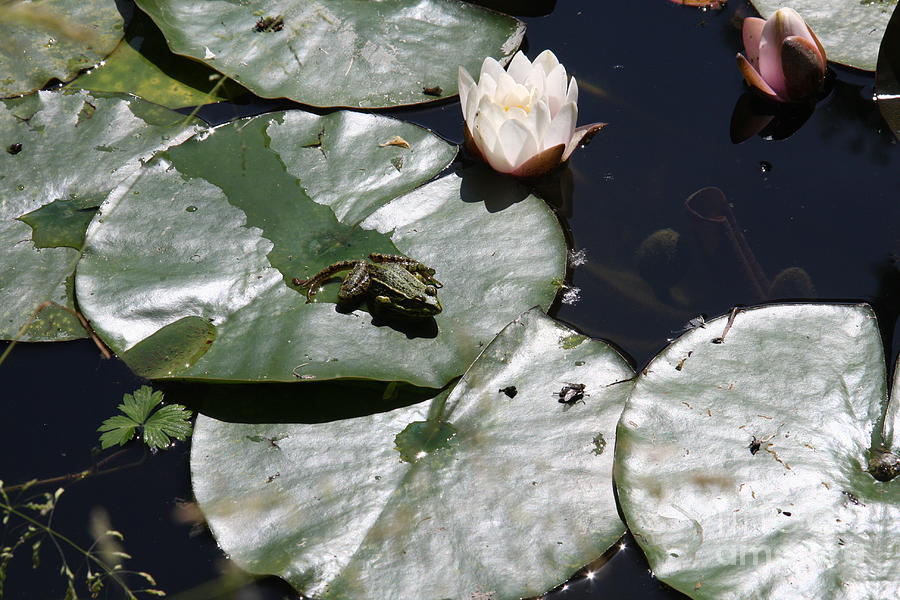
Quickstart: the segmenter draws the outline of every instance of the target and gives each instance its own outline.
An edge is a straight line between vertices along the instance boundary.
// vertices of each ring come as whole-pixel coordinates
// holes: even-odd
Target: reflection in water
[[[731,118],[730,134],[732,142],[736,144],[743,142],[757,134],[763,139],[780,140],[786,139],[795,133],[809,118],[813,112],[813,105],[805,103],[795,104],[778,103],[762,98],[751,92],[746,92],[739,97]]]
[[[631,534],[627,533],[606,554],[577,572],[571,579],[544,596],[547,600],[586,600],[600,598],[640,598],[646,600],[677,600],[688,599],[684,595],[654,578],[644,555]]]
[[[757,300],[763,300],[767,298],[769,290],[769,281],[755,257],[723,192],[716,187],[708,187],[697,191],[685,201],[685,207],[691,218],[696,241],[702,257],[711,270],[724,275],[739,272],[741,277],[735,278],[737,283],[742,279],[745,286],[749,285]]]
[[[856,155],[866,154],[873,163],[883,166],[889,165],[896,148],[897,141],[884,121],[875,100],[871,77],[863,77],[858,72],[843,68],[844,73],[838,72],[843,77],[835,82],[833,93],[820,106],[819,110],[825,110],[830,118],[823,120],[820,135],[824,142],[842,141],[841,150]]]

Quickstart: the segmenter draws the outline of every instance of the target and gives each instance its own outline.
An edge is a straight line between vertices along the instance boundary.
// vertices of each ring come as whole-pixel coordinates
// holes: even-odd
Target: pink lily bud
[[[789,8],[780,8],[767,20],[754,17],[745,18],[743,25],[743,40],[746,57],[737,53],[738,65],[747,83],[754,89],[773,100],[781,102],[797,102],[805,100],[821,91],[824,83],[827,60],[825,50],[814,33],[797,12]]]
[[[466,127],[466,144],[469,151],[487,162],[497,171],[520,177],[535,177],[546,173],[569,158],[572,152],[606,124],[597,123],[576,128],[578,87],[574,77],[567,82],[566,70],[551,51],[545,50],[531,63],[521,51],[515,55],[505,71],[495,59],[489,57],[484,60],[477,84],[463,66],[459,70],[459,94]]]

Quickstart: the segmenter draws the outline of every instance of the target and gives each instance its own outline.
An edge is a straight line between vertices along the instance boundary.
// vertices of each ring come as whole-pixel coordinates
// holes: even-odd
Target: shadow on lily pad
[[[530,196],[530,190],[514,177],[498,173],[485,166],[475,166],[458,172],[461,179],[460,195],[463,202],[476,203],[482,202],[489,213],[500,212]]]
[[[438,395],[443,390],[418,387],[400,382],[383,382],[347,379],[304,383],[300,385],[288,383],[250,384],[206,384],[170,382],[157,382],[156,386],[165,392],[167,402],[180,403],[193,410],[221,421],[240,423],[320,423],[369,415],[388,411],[425,401]],[[302,379],[302,365],[294,372]]]

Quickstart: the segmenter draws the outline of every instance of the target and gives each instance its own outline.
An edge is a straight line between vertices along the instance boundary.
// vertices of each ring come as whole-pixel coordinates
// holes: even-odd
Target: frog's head
[[[443,311],[434,285],[423,286],[420,293],[403,297],[390,298],[386,296],[375,296],[374,301],[377,308],[388,312],[408,318],[425,318],[432,317]]]

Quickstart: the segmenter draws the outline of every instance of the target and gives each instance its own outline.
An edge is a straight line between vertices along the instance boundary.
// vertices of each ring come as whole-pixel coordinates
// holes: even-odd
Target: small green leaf
[[[130,418],[119,415],[106,419],[98,430],[105,432],[100,437],[101,447],[105,449],[115,445],[123,445],[133,438],[138,424],[133,422]]]
[[[186,439],[192,433],[192,427],[189,420],[192,413],[180,405],[174,404],[163,407],[151,416],[144,426],[144,439],[149,447],[163,449],[170,443],[170,437],[180,440]]]
[[[98,430],[105,433],[100,436],[101,447],[105,449],[117,444],[122,446],[133,438],[138,427],[142,430],[144,442],[152,449],[162,449],[168,446],[171,437],[183,441],[193,432],[190,420],[192,413],[183,406],[178,404],[165,405],[151,415],[152,410],[163,401],[163,392],[154,391],[148,386],[143,386],[131,394],[125,394],[118,408],[125,415],[117,415],[105,420]]]
[[[144,423],[154,407],[162,401],[163,397],[162,392],[155,392],[148,386],[143,386],[135,391],[133,395],[129,394],[124,394],[123,399],[124,403],[118,407],[121,411],[138,423],[140,424]]]

